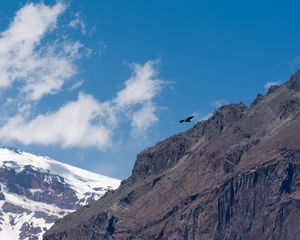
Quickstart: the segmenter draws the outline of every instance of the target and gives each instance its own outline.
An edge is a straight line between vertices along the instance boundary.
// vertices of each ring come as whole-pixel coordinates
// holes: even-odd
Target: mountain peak
[[[245,239],[293,239],[299,235],[299,226],[295,223],[299,222],[300,178],[300,118],[299,71],[289,81],[265,95],[259,95],[249,109],[244,103],[226,105],[218,108],[208,120],[200,122],[185,132],[177,134],[162,141],[138,154],[132,174],[117,190],[85,208],[73,213],[62,219],[45,234],[44,240],[59,240],[63,235],[65,240],[90,239]]]
[[[239,120],[242,115],[248,108],[243,102],[241,102],[237,104],[229,104],[219,107],[210,118],[209,120],[212,120],[217,119],[217,121],[222,121],[225,123],[231,124],[236,121]]]
[[[59,218],[75,210],[100,198],[106,192],[119,186],[120,181],[59,162],[48,157],[35,154],[28,153],[18,149],[10,147],[0,147],[0,217],[0,239],[26,239],[27,237],[31,239],[42,239],[42,234]]]

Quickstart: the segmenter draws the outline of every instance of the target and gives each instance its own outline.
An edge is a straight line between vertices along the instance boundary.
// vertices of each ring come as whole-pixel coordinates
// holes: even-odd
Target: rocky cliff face
[[[28,153],[12,148],[0,148],[0,240],[35,240],[42,239],[42,234],[53,225],[56,220],[84,205],[88,204],[98,199],[107,191],[117,187],[119,184],[119,180],[113,179],[93,173],[68,165],[57,162],[47,157]]]
[[[300,239],[300,153],[300,72],[296,72],[283,86],[271,87],[266,95],[259,94],[249,108],[242,103],[227,105],[216,110],[212,117],[206,121],[200,122],[186,132],[175,135],[142,152],[138,156],[131,176],[116,190],[107,194],[96,202],[62,218],[44,236],[44,240],[107,239]]]

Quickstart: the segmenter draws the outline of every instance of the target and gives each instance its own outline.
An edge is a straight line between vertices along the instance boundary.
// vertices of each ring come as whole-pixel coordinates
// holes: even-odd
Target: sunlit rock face
[[[71,212],[79,208],[99,199],[104,193],[118,187],[120,181],[64,164],[58,162],[48,157],[27,153],[16,149],[4,147],[0,149],[0,239],[18,240],[21,239],[27,240],[42,239],[43,233],[49,229],[58,219]]]
[[[62,218],[44,235],[44,240],[139,239],[270,239],[299,239],[300,233],[300,72],[297,72],[291,79],[281,86],[271,87],[266,95],[259,94],[249,107],[242,103],[226,105],[220,108],[206,121],[200,122],[187,131],[173,136],[138,154],[132,174],[116,191],[110,192],[87,208],[83,208]]]

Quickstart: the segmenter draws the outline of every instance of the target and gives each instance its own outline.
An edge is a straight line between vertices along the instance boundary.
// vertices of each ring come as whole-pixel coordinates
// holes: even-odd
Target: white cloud
[[[132,128],[132,132],[134,135],[135,136],[139,136],[145,133],[152,125],[158,121],[158,119],[156,115],[155,114],[156,109],[154,105],[151,103],[147,103],[140,109],[132,114],[132,122],[131,124]]]
[[[38,4],[31,3],[26,5],[17,12],[12,22],[7,30],[1,33],[0,38],[0,88],[5,89],[12,86],[15,81],[19,81],[24,85],[20,92],[25,95],[28,100],[37,100],[48,94],[54,93],[60,90],[66,81],[70,79],[76,72],[76,68],[74,61],[80,57],[79,50],[84,46],[77,42],[73,43],[66,40],[62,42],[57,41],[51,44],[40,44],[47,33],[55,29],[58,17],[63,13],[67,6],[59,2],[53,6],[48,6],[42,3]]]
[[[264,86],[264,87],[267,91],[271,86],[277,85],[280,85],[280,82],[267,82]]]
[[[149,101],[153,99],[157,95],[161,88],[162,81],[156,78],[158,74],[156,67],[157,61],[147,61],[144,65],[138,64],[132,64],[133,73],[131,77],[125,82],[125,88],[118,92],[115,101],[116,105],[121,108],[128,107],[137,104],[141,104]]]
[[[210,118],[213,114],[213,112],[207,113],[205,114],[197,112],[194,112],[190,115],[193,116],[194,116],[194,120],[197,122],[206,120]]]
[[[210,106],[211,104],[214,108],[218,108],[226,104],[226,101],[222,99],[218,99],[220,100],[215,100],[210,103]]]
[[[24,144],[59,145],[63,147],[95,147],[101,149],[107,149],[111,144],[116,130],[125,121],[130,122],[132,135],[137,136],[146,132],[154,124],[158,121],[154,99],[160,91],[163,83],[158,77],[157,61],[148,61],[144,64],[131,64],[133,73],[125,83],[124,88],[117,92],[115,97],[104,102],[100,102],[89,94],[79,93],[77,101],[70,101],[57,109],[45,114],[36,113],[36,107],[43,96],[61,92],[65,83],[77,73],[76,60],[91,54],[91,50],[87,48],[79,41],[72,41],[67,38],[58,38],[53,41],[49,38],[45,38],[48,33],[56,29],[58,17],[65,11],[66,5],[59,1],[54,6],[48,6],[43,3],[38,4],[30,3],[21,8],[16,14],[8,29],[0,34],[0,89],[5,90],[11,87],[17,97],[5,96],[5,104],[0,120],[0,142],[7,142],[16,141]],[[79,28],[84,34],[86,31],[85,26],[78,14],[69,24],[70,27]],[[79,88],[85,82],[81,80],[74,83],[69,89],[71,91]]]
[[[162,87],[163,81],[157,78],[158,74],[157,66],[160,61],[148,61],[144,64],[131,64],[131,68],[134,70],[130,78],[126,81],[123,89],[118,92],[116,97],[113,101],[115,108],[122,112],[126,111],[130,112],[129,117],[131,121],[132,135],[136,137],[146,134],[149,128],[158,121],[156,114],[156,108],[152,101],[157,96],[160,91]],[[129,110],[132,108],[139,108],[136,110]]]
[[[91,146],[103,149],[108,147],[111,141],[112,133],[111,128],[115,123],[115,118],[108,104],[106,103],[101,104],[90,95],[81,93],[76,101],[72,102],[69,102],[53,113],[37,115],[36,117],[29,121],[24,118],[23,114],[19,114],[9,119],[4,127],[0,128],[0,137],[1,141],[7,141],[16,140],[24,144],[40,144],[47,145],[60,144],[64,147],[86,147]]]
[[[69,26],[74,29],[79,29],[82,34],[85,35],[86,33],[86,26],[82,19],[81,18],[78,12],[77,14],[76,12],[75,17],[75,18],[69,22]]]
[[[204,121],[209,119],[213,114],[213,112],[209,113],[206,114],[200,116],[202,117],[197,118],[200,119],[197,121]]]
[[[27,145],[31,144],[52,145],[57,144],[63,147],[95,147],[99,149],[106,149],[111,145],[114,133],[120,125],[121,120],[131,121],[132,135],[136,137],[146,133],[150,127],[158,121],[156,114],[156,108],[153,102],[154,97],[157,95],[161,87],[162,81],[153,77],[157,74],[154,68],[156,63],[153,61],[148,61],[143,65],[135,64],[133,70],[133,74],[125,83],[124,89],[117,92],[116,97],[101,103],[88,94],[80,93],[77,100],[66,104],[57,110],[47,114],[38,114],[32,117],[32,110],[30,105],[24,105],[15,116],[8,118],[4,125],[0,129],[0,141],[3,142],[17,141]],[[142,91],[144,96],[139,95],[136,91]],[[81,85],[81,81],[74,84]]]
[[[83,85],[84,81],[85,80],[81,80],[76,82],[69,88],[69,91],[73,91],[77,89]]]

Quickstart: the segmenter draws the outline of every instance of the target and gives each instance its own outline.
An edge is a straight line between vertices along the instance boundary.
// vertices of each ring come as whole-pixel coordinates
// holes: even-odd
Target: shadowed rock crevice
[[[293,180],[295,166],[293,164],[289,164],[289,165],[286,171],[286,176],[282,183],[282,184],[280,188],[280,192],[281,194],[284,193],[291,193],[292,182]]]

